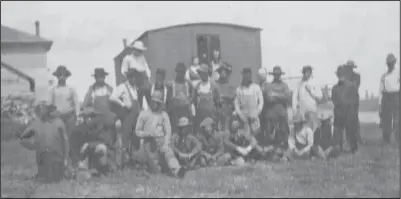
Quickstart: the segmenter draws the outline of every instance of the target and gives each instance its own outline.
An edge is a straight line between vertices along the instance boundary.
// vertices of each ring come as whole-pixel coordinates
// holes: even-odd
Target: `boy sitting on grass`
[[[244,128],[240,128],[240,121],[237,116],[231,123],[230,135],[226,136],[225,145],[230,154],[232,159],[231,164],[236,165],[242,165],[246,163],[244,162],[250,159],[253,159],[259,155],[265,156],[264,149],[258,145],[257,141],[253,135],[252,136],[248,127],[247,129],[247,125],[244,125]]]
[[[332,126],[331,121],[332,117],[327,118],[321,119],[321,124],[319,128],[315,131],[314,136],[314,152],[315,150],[317,156],[324,159],[334,158],[339,156],[341,151],[340,147],[335,143],[332,134]]]
[[[69,154],[69,141],[68,136],[64,122],[59,118],[57,118],[52,115],[56,110],[55,106],[46,103],[42,103],[37,106],[35,111],[37,113],[38,118],[34,119],[24,131],[20,134],[21,143],[24,147],[24,142],[32,138],[34,142],[34,148],[36,151],[36,161],[38,169],[38,172],[36,176],[36,180],[46,183],[53,183],[60,182],[65,176],[66,169],[68,164]]]
[[[307,126],[307,120],[304,119],[301,114],[296,114],[298,115],[295,115],[292,122],[294,123],[293,131],[290,135],[288,141],[288,149],[285,155],[286,160],[287,159],[291,158],[302,159],[307,159],[311,157],[311,153],[314,142],[314,134],[312,130],[308,124]]]
[[[186,169],[194,169],[199,158],[199,154],[202,149],[202,145],[200,141],[196,137],[192,135],[191,130],[190,131],[191,126],[187,117],[181,117],[177,125],[178,133],[173,134],[172,141],[172,148],[177,157],[178,161],[180,162],[181,166],[186,167]]]
[[[212,165],[215,166],[222,166],[228,163],[231,158],[229,154],[225,153],[224,148],[224,133],[220,131],[215,131],[214,128],[215,122],[209,117],[204,119],[200,125],[200,131],[198,135],[200,142],[201,140],[202,146],[201,157],[200,161],[202,166]]]

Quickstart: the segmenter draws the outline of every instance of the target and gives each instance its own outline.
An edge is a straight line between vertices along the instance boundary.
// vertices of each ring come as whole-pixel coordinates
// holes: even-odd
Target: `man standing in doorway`
[[[293,113],[295,114],[299,113],[305,118],[312,129],[314,133],[319,126],[318,111],[318,104],[323,101],[323,95],[321,91],[315,84],[312,77],[312,73],[313,69],[311,66],[307,65],[302,68],[302,72],[303,76],[301,82],[297,86],[293,93],[292,99],[292,103]]]
[[[393,54],[388,54],[386,61],[388,69],[386,73],[382,75],[380,82],[379,104],[380,122],[380,126],[382,130],[384,143],[389,144],[391,139],[391,135],[393,131],[398,144],[399,142],[399,113],[400,109],[399,104],[400,75],[399,71],[395,71],[395,66],[397,59]]]
[[[262,91],[259,86],[252,81],[252,72],[250,68],[244,68],[242,72],[242,81],[241,86],[237,88],[235,102],[235,110],[238,115],[244,124],[245,128],[249,128],[254,137],[260,130],[260,123],[259,116],[263,108],[264,102]]]
[[[150,102],[150,98],[151,94],[150,95],[151,84],[150,82],[151,72],[148,65],[144,55],[146,48],[142,41],[136,41],[131,45],[127,46],[128,50],[128,54],[123,58],[121,69],[121,73],[126,76],[126,74],[129,68],[136,69],[138,72],[135,78],[136,85],[138,89],[138,99],[140,104],[142,108],[147,108],[148,102]],[[145,96],[146,102],[142,101]]]
[[[58,84],[50,90],[50,94],[48,97],[49,104],[53,105],[56,107],[61,119],[62,119],[65,124],[68,135],[71,136],[71,133],[76,126],[78,117],[80,112],[80,105],[76,91],[73,87],[67,85],[66,82],[67,78],[71,76],[71,72],[64,66],[62,65],[57,67],[56,71],[52,73],[58,80]],[[71,150],[70,149],[70,154],[72,162],[75,165],[78,161],[78,154]],[[70,141],[70,146],[74,145],[74,141]]]

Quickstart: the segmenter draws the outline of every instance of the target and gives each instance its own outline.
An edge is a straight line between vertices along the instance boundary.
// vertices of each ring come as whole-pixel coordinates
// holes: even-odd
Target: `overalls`
[[[210,89],[206,92],[202,92],[200,88],[200,85],[198,85],[197,97],[196,118],[196,124],[195,129],[199,129],[199,126],[204,119],[208,117],[209,117],[214,120],[217,117],[215,116],[216,110],[215,103],[213,97],[213,92],[212,85],[210,85]]]
[[[189,87],[189,83],[185,82],[184,84],[175,83],[177,82],[173,81],[172,82],[171,86],[172,90],[172,94],[171,103],[169,103],[169,114],[172,127],[172,132],[177,132],[177,126],[178,122],[181,117],[187,117],[191,122],[192,118],[192,115],[190,98]]]
[[[235,88],[231,86],[228,82],[224,83],[220,83],[216,82],[219,90],[220,96],[220,102],[221,106],[219,111],[218,112],[218,119],[219,129],[224,130],[228,129],[230,116],[231,116],[234,110],[234,108]]]
[[[253,92],[253,90],[247,89],[241,91],[240,100],[240,109],[247,119],[247,120],[243,122],[250,127],[251,131],[251,133],[255,136],[258,132],[260,128],[260,124],[259,117],[257,113],[258,107],[258,103]]]

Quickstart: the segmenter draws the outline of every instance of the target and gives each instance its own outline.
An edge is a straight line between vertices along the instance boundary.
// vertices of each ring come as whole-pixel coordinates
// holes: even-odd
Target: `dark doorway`
[[[200,60],[201,63],[206,63],[206,64],[210,63],[213,57],[213,51],[217,49],[218,50],[220,51],[220,42],[219,35],[197,35],[197,46],[198,56]]]

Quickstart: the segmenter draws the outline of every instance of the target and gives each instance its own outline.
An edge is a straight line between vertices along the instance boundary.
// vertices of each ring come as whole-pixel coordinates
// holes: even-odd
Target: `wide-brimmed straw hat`
[[[214,123],[213,119],[209,117],[206,118],[201,122],[200,127],[212,126]]]
[[[269,72],[270,75],[284,75],[285,74],[282,70],[280,66],[274,66],[272,72]]]
[[[127,48],[133,49],[141,51],[146,51],[147,49],[143,43],[144,42],[137,40],[139,41],[136,41],[132,44],[127,46]]]
[[[98,77],[104,77],[108,75],[110,73],[106,72],[103,68],[95,68],[94,70],[94,74],[91,76]]]
[[[68,70],[66,66],[62,65],[61,65],[59,66],[58,66],[54,72],[53,71],[52,75],[57,77],[64,76],[68,77],[71,76],[71,72]]]
[[[177,125],[180,127],[183,127],[191,125],[190,124],[189,119],[186,117],[181,117],[179,120]]]
[[[353,60],[348,60],[346,64],[343,66],[353,68],[357,68],[357,66]]]
[[[209,73],[209,66],[205,64],[201,64],[199,68],[197,70],[198,73]]]
[[[394,54],[391,53],[387,55],[386,60],[387,63],[395,63],[397,59],[396,58],[394,55]]]

